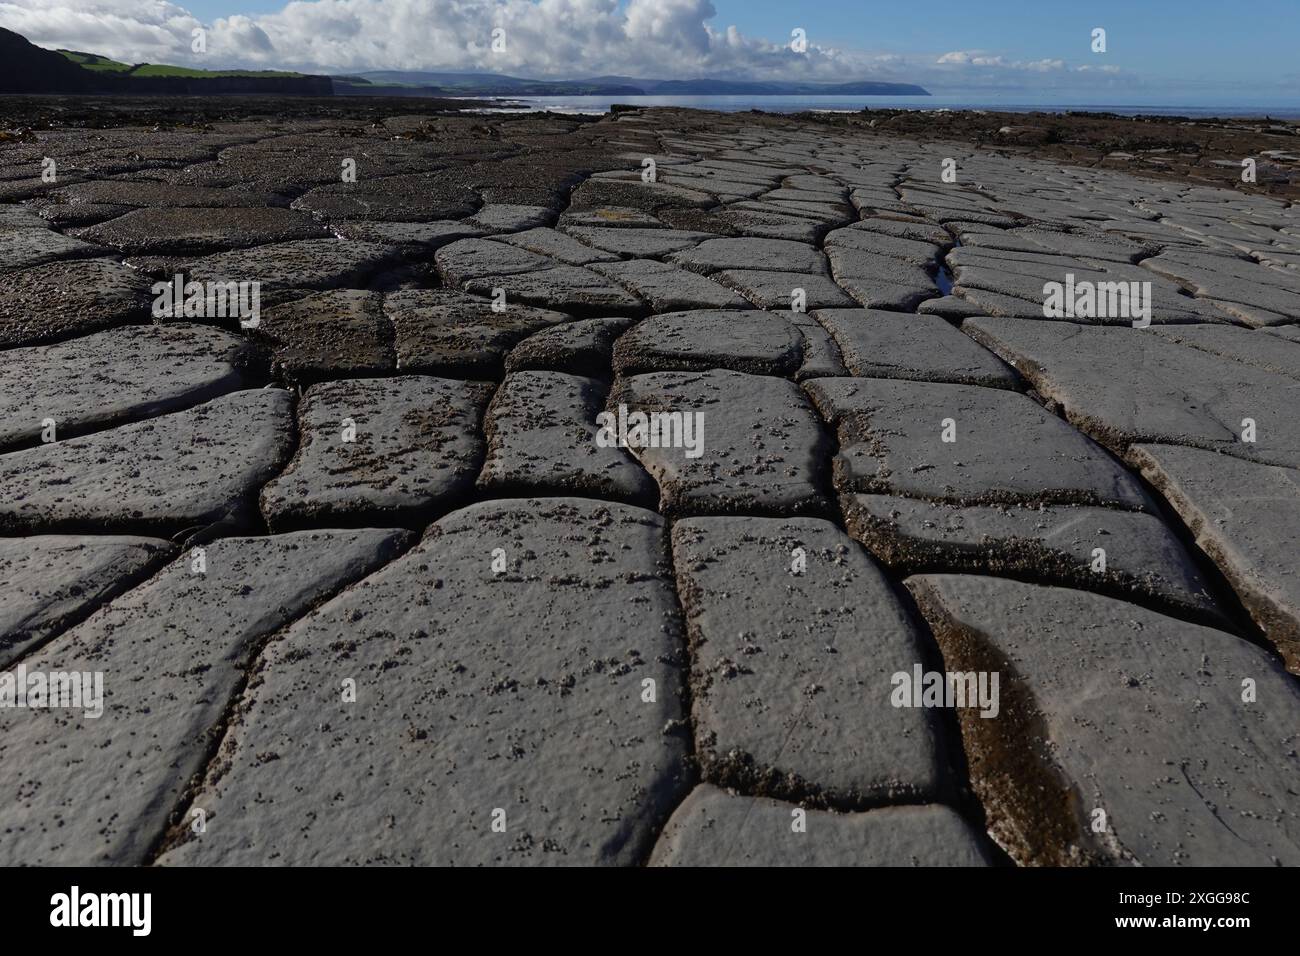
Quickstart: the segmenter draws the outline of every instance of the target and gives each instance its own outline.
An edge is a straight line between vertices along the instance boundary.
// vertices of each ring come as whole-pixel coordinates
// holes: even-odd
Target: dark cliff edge
[[[118,72],[95,71],[84,68],[61,53],[37,47],[19,34],[0,28],[0,93],[57,94],[70,93],[145,96],[174,95],[196,96],[215,95],[268,95],[326,97],[334,95],[333,84],[328,76],[270,74],[142,76],[128,71]]]

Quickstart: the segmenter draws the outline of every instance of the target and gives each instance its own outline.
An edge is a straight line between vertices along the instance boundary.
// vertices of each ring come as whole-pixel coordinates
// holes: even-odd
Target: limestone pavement
[[[106,166],[75,131],[41,130],[37,152],[57,158],[61,181],[42,182],[30,143],[0,144],[9,202],[0,217],[0,864],[1267,865],[1300,861],[1300,209],[1280,200],[780,117],[629,109],[603,117],[425,115],[221,122],[196,130],[175,157],[148,150]],[[1044,284],[1149,283],[1149,324],[1114,315],[1047,315]],[[156,314],[154,283],[205,282],[202,308],[173,317]],[[209,314],[211,286],[256,284],[259,315]],[[57,707],[53,674],[99,675],[103,698]],[[911,694],[932,673],[971,679],[964,702]],[[148,127],[99,130],[113,148],[149,142]]]

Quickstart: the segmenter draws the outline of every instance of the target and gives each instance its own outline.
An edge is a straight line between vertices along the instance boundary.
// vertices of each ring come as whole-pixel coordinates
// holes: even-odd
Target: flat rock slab
[[[917,264],[887,255],[878,254],[847,245],[832,245],[827,247],[827,254],[833,276],[846,288],[852,288],[851,281],[864,289],[879,287],[905,287],[911,289],[916,302],[932,297],[938,292],[932,277],[933,263]]]
[[[82,335],[141,319],[147,315],[151,300],[148,280],[135,270],[121,263],[106,259],[92,259],[73,262],[54,262],[18,271],[0,273],[0,348],[28,345]]]
[[[905,314],[875,310],[846,309],[842,310],[820,310],[813,315],[830,333],[839,347],[846,368],[853,376],[912,380],[1016,389],[1020,378],[1009,366],[938,316]]]
[[[836,230],[827,235],[824,244],[834,263],[835,254],[833,250],[837,247],[862,253],[893,258],[922,268],[933,269],[944,249],[952,244],[952,237],[942,230],[943,242],[938,243],[925,239],[916,239],[903,235],[889,235],[873,229],[867,229],[861,222],[852,226]],[[912,227],[920,234],[924,234],[925,227]],[[898,226],[905,227],[909,224],[899,223]]]
[[[1182,295],[1175,286],[1138,267],[1113,267],[1107,271],[1089,270],[1072,263],[1053,265],[1024,263],[1005,259],[980,260],[978,265],[965,264],[958,258],[963,249],[950,255],[947,260],[954,267],[957,284],[964,296],[989,309],[988,314],[1030,318],[1049,321],[1131,329],[1136,315],[1124,309],[1124,298],[1111,298],[1110,289],[1129,291],[1132,282],[1150,283],[1149,294],[1150,320],[1153,325],[1199,322],[1232,322],[1229,317],[1205,301]],[[1096,286],[1097,313],[1104,307],[1105,315],[1046,315],[1047,282],[1068,285],[1070,275],[1077,284],[1092,283]]]
[[[482,207],[465,221],[474,226],[482,228],[490,232],[510,232],[537,231],[555,221],[555,213],[547,206],[528,205],[507,203],[491,203]]]
[[[829,503],[823,491],[824,458],[828,450],[827,439],[811,405],[795,385],[782,379],[723,370],[700,372],[666,372],[628,377],[617,382],[608,407],[620,417],[636,412],[647,415],[645,435],[635,433],[635,420],[627,416],[627,445],[660,485],[660,511],[678,516],[746,512],[786,516],[825,513]],[[673,418],[648,419],[651,413],[666,413]],[[652,446],[658,421],[658,447]]]
[[[467,292],[492,298],[503,295],[508,306],[518,304],[556,310],[578,316],[591,317],[606,315],[633,315],[645,313],[646,307],[642,302],[615,282],[587,268],[562,265],[511,274],[494,274],[472,279],[462,284]]]
[[[195,573],[195,555],[187,552],[149,582],[119,598],[24,661],[28,670],[102,672],[102,714],[92,717],[83,709],[0,709],[0,787],[13,796],[0,809],[0,862],[9,866],[41,860],[53,865],[142,865],[194,775],[206,767],[211,745],[261,639],[393,556],[405,536],[402,531],[364,530],[311,532],[275,537],[222,539],[204,546],[202,573]]]
[[[625,449],[598,440],[597,414],[603,409],[609,386],[593,379],[549,371],[522,371],[509,374],[495,394],[483,425],[489,447],[477,487],[486,497],[514,497],[532,495],[582,496],[616,500],[645,506],[654,504],[658,497],[655,483]]]
[[[1300,808],[1293,797],[1300,762],[1300,690],[1268,653],[1225,632],[1190,624],[1107,597],[987,577],[923,574],[906,582],[931,625],[950,672],[1000,671],[1000,716],[987,720],[968,708],[957,708],[972,782],[988,816],[990,834],[1022,866],[1107,863],[1152,866],[1294,865],[1300,861]]]
[[[938,723],[929,710],[890,706],[891,674],[911,671],[924,655],[918,633],[883,573],[855,542],[828,520],[737,517],[686,518],[673,528],[674,561],[692,649],[691,692],[697,753],[704,779],[749,793],[843,808],[932,799],[944,789],[945,762]]]
[[[636,318],[614,317],[571,321],[541,330],[525,338],[509,352],[505,364],[506,373],[527,370],[546,370],[608,380],[612,375],[612,357],[616,339],[636,323]]]
[[[460,221],[450,220],[422,223],[414,223],[360,220],[347,220],[333,225],[334,232],[342,238],[399,246],[413,254],[426,254],[429,249],[436,249],[462,239],[482,237],[484,230]]]
[[[1226,624],[1193,560],[1171,530],[1157,516],[1079,505],[1035,506],[957,506],[884,495],[846,494],[842,502],[847,530],[894,573],[955,572],[992,575],[1072,587],[1109,595],[1220,626]]]
[[[216,328],[188,323],[169,323],[157,326],[130,326],[56,344],[9,350],[0,366],[0,404],[11,411],[0,423],[0,447],[34,443],[42,437],[45,421],[53,419],[56,438],[63,438],[112,425],[180,409],[244,386],[254,352],[245,340]]]
[[[962,328],[1015,366],[1041,394],[1059,403],[1073,423],[1120,454],[1133,442],[1189,445],[1269,464],[1300,468],[1300,419],[1293,412],[1300,392],[1294,379],[1171,341],[1143,330],[1102,328],[1003,319],[967,319]],[[1255,422],[1255,441],[1243,441],[1246,418]]]
[[[661,228],[666,225],[653,215],[642,210],[628,206],[614,205],[599,205],[576,209],[571,207],[560,215],[557,225],[562,231],[569,232],[576,228],[599,228],[620,229],[627,228],[646,229]]]
[[[283,208],[152,208],[133,211],[121,217],[83,229],[78,234],[79,238],[131,254],[196,254],[296,240],[327,237],[327,231],[307,214]]]
[[[656,845],[650,861],[651,866],[868,867],[979,867],[991,864],[983,837],[950,808],[938,805],[888,807],[861,813],[837,813],[819,810],[802,810],[805,830],[795,833],[793,826],[799,807],[772,799],[733,795],[709,784],[700,784],[674,813]]]
[[[620,258],[617,254],[595,248],[569,235],[550,228],[535,228],[510,235],[500,235],[500,241],[568,265],[586,265],[591,263],[616,261]]]
[[[101,247],[67,236],[49,229],[25,229],[0,231],[0,272],[21,270],[58,260],[83,259],[103,255],[104,251]]]
[[[1162,445],[1139,445],[1132,449],[1132,458],[1143,474],[1172,505],[1195,536],[1198,545],[1218,565],[1257,624],[1282,655],[1290,671],[1300,674],[1300,570],[1296,560],[1300,531],[1300,471],[1250,463],[1199,449]]]
[[[339,289],[312,294],[294,301],[270,307],[261,315],[256,334],[272,348],[274,365],[285,376],[296,381],[315,381],[326,378],[380,374],[392,371],[396,363],[392,326],[385,313],[382,294],[356,289]]]
[[[470,280],[486,276],[507,275],[557,267],[559,263],[551,257],[494,239],[472,238],[458,241],[442,247],[434,255],[439,274],[448,286],[458,286]]]
[[[0,456],[0,529],[5,533],[88,529],[172,533],[225,519],[236,522],[246,518],[253,492],[278,471],[292,448],[292,397],[280,389],[237,391],[187,410],[100,432]]]
[[[701,371],[713,368],[724,368],[755,374],[789,376],[798,370],[803,360],[803,337],[795,326],[783,316],[761,311],[725,311],[693,310],[653,316],[642,321],[618,340],[613,357],[614,369],[620,376],[659,371]]]
[[[674,265],[650,259],[592,264],[591,269],[613,280],[641,299],[649,303],[652,309],[659,312],[695,309],[749,309],[749,303],[736,292],[717,282]]]
[[[835,487],[841,492],[887,493],[961,504],[1066,503],[1113,505],[1142,510],[1151,504],[1137,480],[1088,438],[1022,394],[971,386],[853,378],[820,378],[805,385],[826,422],[838,430],[840,450],[834,461]]]
[[[1218,325],[1180,325],[1153,328],[1151,333],[1170,341],[1274,374],[1300,380],[1300,336],[1289,342],[1285,335],[1263,334],[1236,326]],[[1299,327],[1280,327],[1279,331],[1290,328],[1296,333],[1300,333]]]
[[[362,288],[367,280],[397,259],[397,247],[377,243],[328,239],[298,240],[227,252],[192,260],[186,278],[204,282],[260,282],[262,303],[270,303],[290,297],[297,292],[349,287]]]
[[[471,488],[483,458],[483,442],[479,432],[483,411],[491,395],[491,385],[408,374],[398,378],[360,379],[321,383],[308,389],[299,408],[300,446],[290,466],[261,491],[261,509],[271,528],[406,523],[458,504]]]
[[[595,249],[632,258],[657,258],[693,247],[704,241],[715,238],[712,233],[674,229],[613,228],[570,226],[566,231],[577,240]]]
[[[269,204],[267,195],[234,189],[224,189],[182,185],[150,180],[136,180],[114,179],[86,181],[61,188],[56,195],[64,202],[72,205],[89,204],[114,204],[148,208],[193,207],[221,208],[226,207],[261,207]]]
[[[828,229],[828,225],[800,216],[780,213],[758,204],[749,204],[761,206],[759,210],[731,206],[716,214],[716,218],[727,228],[747,238],[756,238],[768,241],[791,242],[811,247]]]
[[[1259,330],[1262,332],[1271,336],[1279,337],[1291,342],[1300,343],[1300,326],[1281,326]],[[1283,352],[1288,355],[1292,354],[1289,349]]]
[[[655,835],[691,783],[682,722],[682,632],[670,579],[663,519],[644,509],[568,497],[479,503],[440,520],[416,548],[297,623],[266,648],[260,682],[248,691],[218,756],[220,770],[208,777],[192,804],[207,811],[207,833],[178,832],[182,842],[160,857],[162,864],[244,864],[273,859],[285,864],[631,864],[646,858]],[[341,703],[342,681],[355,680],[356,703]]]
[[[92,612],[104,602],[129,587],[175,553],[175,546],[162,539],[131,536],[92,536],[36,535],[22,538],[0,538],[0,579],[5,581],[5,601],[0,613],[0,669],[6,669],[31,649]]]
[[[828,277],[819,275],[778,271],[733,269],[713,274],[716,281],[735,289],[759,308],[777,310],[786,309],[802,311],[853,306],[854,300],[848,293]]]
[[[466,185],[442,177],[416,174],[395,176],[349,183],[338,182],[320,186],[305,193],[293,202],[293,208],[308,211],[322,220],[335,221],[356,219],[401,222],[426,222],[450,219],[461,219],[473,214],[481,204],[479,196]]]
[[[766,270],[824,275],[828,272],[825,258],[819,250],[808,244],[789,240],[738,237],[709,239],[690,249],[670,254],[667,259],[690,270],[706,274],[726,270]]]
[[[43,206],[39,216],[61,229],[75,228],[75,226],[88,226],[125,215],[135,207],[125,206],[115,203],[79,203],[74,205],[67,203],[52,203],[51,206]]]
[[[530,335],[568,321],[570,317],[562,313],[510,303],[501,311],[494,311],[490,300],[471,297],[448,289],[400,291],[385,297],[384,309],[394,328],[397,366],[400,370],[485,378],[497,377],[512,347]]]
[[[571,206],[574,210],[613,208],[626,208],[650,213],[666,207],[692,207],[707,208],[716,204],[715,197],[705,192],[659,182],[643,183],[637,173],[636,178],[626,181],[619,181],[606,178],[592,178],[581,184],[571,195]]]

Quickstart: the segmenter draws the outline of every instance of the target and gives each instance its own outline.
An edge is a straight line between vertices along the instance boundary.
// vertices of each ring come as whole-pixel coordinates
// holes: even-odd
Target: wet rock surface
[[[919,572],[968,572],[1073,586],[1155,606],[1196,619],[1222,621],[1206,582],[1173,531],[1154,515],[1087,506],[957,506],[884,495],[853,494],[842,500],[848,531],[888,567],[901,575]]]
[[[1140,445],[1133,448],[1133,459],[1144,475],[1172,505],[1204,551],[1213,558],[1269,641],[1275,644],[1293,673],[1300,673],[1300,570],[1295,559],[1295,547],[1300,538],[1300,473],[1292,469],[1259,465],[1189,447]]]
[[[997,121],[975,148],[942,137],[996,122],[970,114],[870,112],[781,116],[629,108],[602,117],[473,115],[396,105],[241,116],[226,103],[178,133],[131,109],[96,116],[96,139],[54,117],[0,147],[0,581],[0,703],[18,666],[104,672],[103,716],[63,706],[0,707],[0,854],[6,862],[693,865],[1267,864],[1300,862],[1300,798],[1296,796],[1300,425],[1300,213],[1267,175],[1256,190],[1211,188],[1190,128],[1148,124],[1187,148],[1160,161],[1181,174],[1129,175],[1135,161],[1103,154],[1087,166],[1029,116]],[[1092,312],[1047,309],[1052,283],[1093,289]],[[44,154],[70,176],[51,187],[24,173]],[[929,673],[977,700],[923,696]],[[180,289],[187,306],[165,315],[157,303]],[[941,180],[943,158],[958,159],[959,182]],[[658,181],[641,181],[644,157],[657,159]]]
[[[990,816],[990,832],[1018,863],[1059,865],[1097,863],[1177,866],[1294,864],[1300,857],[1300,811],[1286,796],[1297,771],[1300,697],[1294,682],[1267,653],[1231,634],[1182,622],[1110,598],[987,577],[924,574],[907,581],[934,632],[949,667],[962,670],[1000,669],[1006,676],[1004,720],[984,720],[967,708],[958,710],[973,783]]]

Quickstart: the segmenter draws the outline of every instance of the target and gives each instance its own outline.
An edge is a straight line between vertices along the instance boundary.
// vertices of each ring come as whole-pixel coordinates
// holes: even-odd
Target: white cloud
[[[243,66],[340,73],[375,69],[485,71],[537,77],[578,77],[610,74],[654,78],[712,77],[811,80],[838,82],[866,79],[995,85],[1065,68],[1061,60],[1009,61],[994,51],[955,51],[944,54],[846,51],[830,45],[833,39],[809,35],[806,55],[791,51],[788,36],[770,40],[748,36],[734,26],[712,26],[716,11],[710,0],[517,0],[292,0],[277,12],[253,16],[237,15],[203,24],[180,4],[162,0],[0,0],[0,26],[19,32],[40,46],[80,49],[130,62],[144,61],[215,67]],[[201,25],[208,30],[206,55],[191,52],[191,31]],[[505,51],[492,50],[492,30],[505,29]]]
[[[1001,55],[990,55],[977,51],[953,51],[942,55],[935,62],[940,65],[985,66],[999,67],[1008,65]]]

